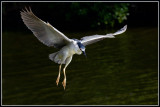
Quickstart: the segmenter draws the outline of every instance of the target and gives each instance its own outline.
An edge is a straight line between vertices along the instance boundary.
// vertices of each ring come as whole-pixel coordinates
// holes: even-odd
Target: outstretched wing
[[[84,46],[97,42],[106,38],[115,38],[115,35],[121,34],[125,32],[127,28],[127,25],[124,26],[124,27],[117,31],[117,32],[104,35],[98,35],[86,36],[82,38],[81,37],[81,42]]]
[[[50,24],[43,21],[33,14],[32,10],[29,7],[29,10],[26,8],[25,12],[24,10],[20,12],[21,16],[21,19],[22,17],[24,23],[33,33],[39,40],[40,41],[44,44],[50,47],[53,46],[56,48],[60,48],[66,45],[70,42],[71,42],[71,39],[70,39],[51,25]]]

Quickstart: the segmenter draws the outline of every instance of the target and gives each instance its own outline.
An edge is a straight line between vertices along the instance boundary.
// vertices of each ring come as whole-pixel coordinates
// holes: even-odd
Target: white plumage
[[[115,34],[116,35],[120,34],[126,31],[127,27],[127,25],[126,25],[121,29],[114,33],[112,33],[104,35],[96,35],[88,36],[81,38],[81,40],[74,39],[70,39],[66,36],[51,25],[50,24],[43,21],[33,14],[32,10],[29,7],[29,11],[26,7],[25,10],[26,8],[25,12],[24,10],[20,12],[21,16],[22,19],[24,23],[33,33],[38,39],[41,42],[46,45],[50,47],[54,47],[60,49],[59,51],[51,54],[49,54],[49,59],[55,62],[56,63],[60,64],[59,69],[59,73],[56,81],[57,85],[58,85],[60,77],[61,65],[64,64],[66,64],[65,65],[64,69],[63,67],[64,79],[62,83],[65,90],[66,84],[66,76],[65,72],[66,68],[71,61],[74,54],[78,54],[79,55],[83,53],[85,56],[85,46],[96,42],[102,40],[106,38],[115,38]]]

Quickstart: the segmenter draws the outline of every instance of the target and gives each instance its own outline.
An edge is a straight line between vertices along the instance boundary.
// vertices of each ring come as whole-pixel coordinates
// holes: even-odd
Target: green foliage
[[[12,3],[3,3],[2,9],[4,28],[12,30],[15,28],[16,30],[15,24],[17,27],[17,21],[18,23],[20,19],[21,20],[19,13],[19,11],[23,9],[24,7],[28,7],[30,6],[35,14],[42,19],[46,19],[46,20],[50,19],[49,22],[57,27],[70,28],[72,29],[75,28],[77,29],[77,27],[81,29],[91,28],[106,27],[113,27],[117,26],[127,20],[127,15],[128,17],[129,13],[128,7],[129,9],[129,3],[118,3],[112,2],[114,3],[108,2],[55,2],[47,3],[49,2],[43,3],[36,3],[30,2],[22,3],[18,2],[14,2]],[[21,29],[21,26],[25,26],[21,22],[18,29]],[[8,24],[5,23],[10,23],[10,25],[8,28]]]
[[[129,15],[128,11],[129,3],[108,3],[104,2],[90,3],[85,3],[73,2],[70,7],[71,11],[67,14],[66,15],[67,20],[74,20],[74,16],[80,17],[87,20],[88,18],[90,22],[91,20],[90,26],[93,27],[94,27],[98,25],[104,26],[105,25],[114,27],[115,23],[119,23],[120,24],[127,20],[127,16]]]

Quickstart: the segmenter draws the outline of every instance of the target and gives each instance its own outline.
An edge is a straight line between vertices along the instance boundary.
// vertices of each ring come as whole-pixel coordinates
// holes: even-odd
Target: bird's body
[[[71,61],[74,54],[76,54],[81,55],[82,53],[86,56],[85,50],[85,46],[96,42],[102,40],[106,38],[115,38],[115,34],[116,35],[120,34],[126,31],[127,27],[127,25],[122,28],[119,30],[117,32],[104,35],[98,35],[86,36],[82,38],[80,39],[82,40],[74,39],[70,39],[66,36],[51,25],[50,24],[43,21],[33,14],[32,10],[29,7],[29,11],[26,7],[26,10],[21,11],[21,16],[25,25],[29,28],[38,39],[41,42],[46,45],[50,47],[54,47],[60,49],[59,51],[51,54],[49,54],[49,59],[55,62],[56,63],[60,64],[59,69],[59,73],[56,81],[57,85],[58,85],[60,77],[61,65],[64,64],[65,64],[64,69],[63,67],[64,79],[62,83],[65,90],[66,84],[66,76],[65,72],[66,68],[69,64]]]
[[[74,55],[74,54],[78,54],[78,55],[82,54],[82,52],[79,48],[77,44],[77,41],[73,40],[72,42],[65,46],[61,49],[59,49],[61,50],[57,52],[49,55],[49,58],[56,63],[61,64],[66,64],[66,59]]]

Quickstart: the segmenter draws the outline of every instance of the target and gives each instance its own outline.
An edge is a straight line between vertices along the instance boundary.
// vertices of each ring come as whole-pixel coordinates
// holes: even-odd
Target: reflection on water
[[[60,83],[58,87],[56,85],[56,80],[58,73],[58,65],[48,59],[48,55],[58,50],[47,47],[39,42],[31,33],[27,34],[21,33],[13,33],[9,32],[3,33],[2,48],[2,59],[2,104],[5,105],[51,105],[148,105],[152,104],[157,105],[158,103],[158,38],[158,32],[157,28],[128,28],[127,32],[121,35],[119,35],[114,39],[106,39],[100,42],[90,45],[86,47],[87,60],[84,55],[74,55],[72,61],[66,71],[67,75],[67,84],[65,92],[61,83],[63,79],[63,73],[61,76]],[[93,32],[75,32],[69,33],[65,32],[63,33],[72,38],[80,38],[87,35],[98,34],[104,34],[108,31],[95,31]]]

